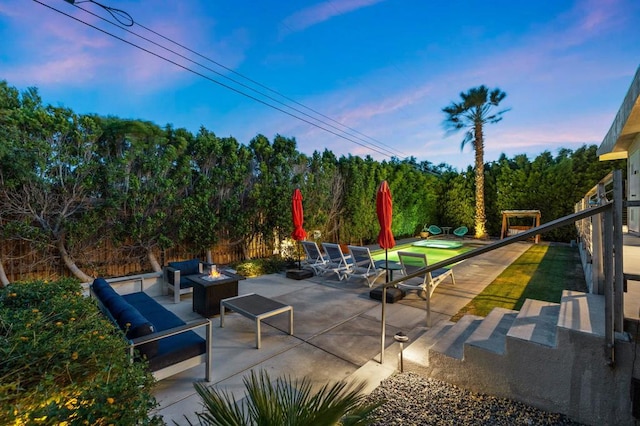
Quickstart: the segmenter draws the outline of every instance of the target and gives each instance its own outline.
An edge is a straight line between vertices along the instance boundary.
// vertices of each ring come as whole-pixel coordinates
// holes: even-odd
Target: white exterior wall
[[[627,181],[628,181],[628,200],[640,200],[640,136],[638,134],[629,149]],[[630,232],[640,233],[640,207],[628,207],[628,228]]]

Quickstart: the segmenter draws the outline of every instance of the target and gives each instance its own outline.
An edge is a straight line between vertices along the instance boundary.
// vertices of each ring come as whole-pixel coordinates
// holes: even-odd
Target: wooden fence
[[[36,247],[28,242],[24,241],[2,240],[0,244],[0,258],[9,282],[23,281],[31,279],[40,279],[51,280],[72,275],[62,260],[56,249],[51,247]],[[111,242],[105,242],[95,246],[83,248],[79,247],[72,250],[72,255],[79,268],[89,275],[111,277],[150,272],[152,268],[145,253],[140,250],[128,249],[124,245],[116,246]],[[227,241],[219,243],[211,249],[213,262],[221,265],[225,265],[251,258],[260,258],[269,257],[274,251],[267,246],[262,238],[258,237],[249,243],[245,251],[242,244],[232,244]],[[196,257],[205,260],[205,252],[195,253],[186,247],[177,247],[163,251],[159,249],[155,254],[161,265],[166,265],[170,261],[187,259]]]

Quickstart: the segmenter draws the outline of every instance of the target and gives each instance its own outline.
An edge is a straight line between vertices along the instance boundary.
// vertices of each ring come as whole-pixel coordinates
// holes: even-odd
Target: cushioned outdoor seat
[[[147,355],[150,371],[156,371],[200,355],[207,352],[206,347],[206,341],[192,331],[171,336],[166,337],[155,342],[155,352],[151,356]],[[170,329],[181,326],[185,324],[181,319],[158,303],[145,293],[140,292],[121,296],[127,301],[137,306],[141,315],[147,318],[151,318],[155,329],[161,331]],[[142,346],[150,345],[148,343]]]
[[[164,270],[164,277],[165,285],[164,290],[166,295],[170,289],[174,295],[174,303],[180,303],[180,295],[192,292],[193,282],[189,277],[203,274],[203,263],[198,259],[192,259],[190,260],[173,262],[169,262],[168,265]]]
[[[428,228],[428,232],[429,232],[431,236],[436,236],[442,234],[442,229],[436,225],[430,225]]]
[[[123,331],[129,344],[130,356],[135,359],[142,355],[147,361],[151,372],[159,380],[206,362],[206,372],[205,377],[208,382],[211,377],[211,356],[210,352],[211,324],[207,319],[200,319],[186,323],[151,297],[142,291],[121,295],[103,278],[96,278],[91,286],[91,294],[95,296],[103,313],[117,326]],[[192,330],[206,328],[206,338],[200,336]]]
[[[465,226],[460,226],[453,231],[453,234],[460,238],[464,238],[464,237],[468,232],[468,228]]]

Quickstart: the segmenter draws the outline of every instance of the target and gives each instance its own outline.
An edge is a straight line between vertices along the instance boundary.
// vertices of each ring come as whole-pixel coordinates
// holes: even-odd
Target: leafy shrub
[[[65,279],[55,282],[38,281],[12,284],[0,290],[0,399],[1,405],[0,424],[87,424],[96,425],[119,424],[162,424],[158,417],[148,418],[148,411],[157,405],[150,391],[154,379],[142,363],[129,363],[126,350],[127,345],[120,331],[102,315],[92,300],[82,296],[80,286],[75,280]]]
[[[248,260],[234,265],[234,269],[238,272],[237,273],[246,277],[252,277],[279,272],[283,270],[286,263],[283,259],[275,257],[269,258]]]
[[[257,373],[252,370],[250,376],[243,379],[245,387],[245,398],[238,402],[232,393],[209,386],[201,382],[195,382],[194,386],[203,403],[204,411],[196,414],[200,425],[262,425],[266,426],[295,425],[313,425],[317,426],[342,425],[368,425],[370,414],[385,401],[380,401],[368,403],[363,393],[364,383],[347,383],[343,381],[324,385],[318,390],[314,392],[311,380],[307,378],[295,379],[288,376],[271,380],[267,372],[262,370]]]

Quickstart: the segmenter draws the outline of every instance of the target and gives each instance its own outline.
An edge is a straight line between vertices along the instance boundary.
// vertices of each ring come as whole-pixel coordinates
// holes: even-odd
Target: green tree
[[[276,135],[272,144],[264,135],[258,135],[250,141],[249,146],[254,158],[252,187],[249,196],[251,200],[253,217],[251,221],[252,229],[251,237],[260,236],[272,247],[277,250],[279,242],[290,234],[291,222],[291,197],[294,187],[294,181],[300,178],[295,176],[300,172],[298,167],[301,163],[301,155],[296,149],[296,139]]]
[[[486,223],[484,183],[484,126],[489,123],[498,123],[502,118],[502,114],[508,110],[493,111],[506,96],[506,93],[497,88],[490,91],[485,85],[470,89],[465,93],[460,93],[461,102],[453,102],[441,110],[447,115],[444,122],[445,127],[452,133],[466,128],[466,132],[461,144],[461,150],[468,143],[472,143],[475,154],[475,238],[487,238]]]
[[[99,130],[92,117],[77,115],[67,108],[43,105],[35,88],[30,88],[19,96],[3,82],[1,94],[0,125],[3,148],[0,152],[0,210],[2,214],[2,238],[22,241],[39,252],[40,261],[54,263],[62,261],[69,271],[81,280],[89,280],[90,276],[78,265],[76,257],[69,249],[70,242],[96,235],[97,222],[87,223],[87,213],[93,209],[94,183],[96,164],[92,155]],[[7,279],[2,272],[2,280]]]
[[[139,120],[126,120],[110,117],[103,121],[103,130],[97,154],[101,160],[101,178],[102,192],[105,206],[113,208],[112,222],[114,238],[123,249],[128,248],[130,252],[146,258],[154,271],[161,271],[161,266],[156,254],[159,250],[177,243],[177,234],[171,225],[179,221],[175,216],[181,214],[178,207],[186,186],[186,181],[189,177],[188,168],[184,155],[188,142],[189,134],[185,131],[172,129],[169,125],[165,130],[152,123]]]
[[[307,160],[307,167],[300,183],[300,188],[304,198],[304,226],[309,234],[308,238],[315,238],[312,232],[316,230],[320,231],[320,238],[329,241],[338,241],[339,219],[342,215],[344,182],[342,176],[337,167],[338,161],[335,155],[330,150],[326,150],[321,153],[316,151]]]

